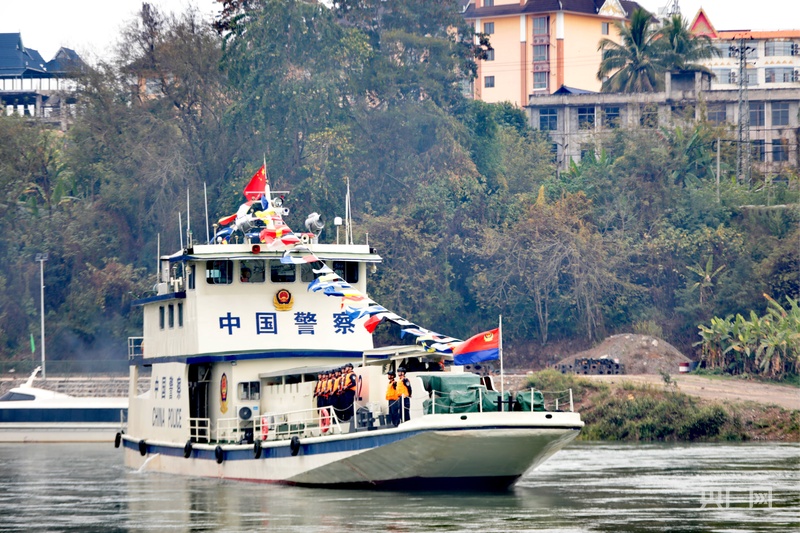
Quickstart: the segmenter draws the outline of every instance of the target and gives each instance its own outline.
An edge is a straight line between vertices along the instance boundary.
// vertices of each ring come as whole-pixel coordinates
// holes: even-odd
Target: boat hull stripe
[[[299,455],[313,455],[365,450],[383,446],[409,438],[419,434],[433,431],[430,429],[416,431],[398,432],[388,432],[355,438],[333,438],[309,443],[302,440]],[[483,427],[444,428],[432,430],[438,432],[454,432],[476,430],[521,429],[534,429],[564,431],[580,431],[581,427],[524,426],[496,426],[488,427]],[[263,445],[261,459],[275,459],[292,457],[289,441],[287,440],[276,446],[271,443]],[[183,457],[184,444],[167,445],[147,443],[147,453]],[[229,444],[235,449],[226,449],[226,445],[222,445],[225,452],[225,461],[248,460],[254,460],[252,444],[243,450],[237,445]],[[192,451],[192,458],[215,461],[214,449],[202,449],[195,447]],[[123,442],[124,447],[138,452],[138,440],[126,436]]]

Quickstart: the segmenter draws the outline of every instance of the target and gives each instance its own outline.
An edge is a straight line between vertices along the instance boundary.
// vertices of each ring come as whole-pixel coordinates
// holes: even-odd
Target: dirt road
[[[800,388],[733,379],[714,378],[692,375],[679,375],[672,375],[670,379],[677,382],[678,390],[684,393],[706,399],[730,400],[735,401],[753,401],[768,405],[777,405],[786,409],[800,410]],[[588,375],[580,376],[593,380],[619,384],[625,381],[641,384],[649,384],[657,386],[665,386],[664,380],[661,375],[644,374],[630,375]]]

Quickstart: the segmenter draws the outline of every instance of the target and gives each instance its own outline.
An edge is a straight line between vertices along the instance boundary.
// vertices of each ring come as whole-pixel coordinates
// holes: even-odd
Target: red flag
[[[264,194],[266,186],[266,173],[265,166],[263,165],[254,175],[244,189],[243,193],[249,201],[257,200]]]
[[[499,359],[499,329],[495,328],[486,332],[476,335],[472,337],[458,346],[453,351],[455,365],[461,365],[496,359]]]

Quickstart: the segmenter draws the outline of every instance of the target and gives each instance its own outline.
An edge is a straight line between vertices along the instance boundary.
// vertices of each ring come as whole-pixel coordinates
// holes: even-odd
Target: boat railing
[[[333,435],[343,433],[344,429],[337,417],[333,413],[331,407],[326,407],[276,413],[266,413],[248,420],[244,420],[235,417],[218,419],[212,433],[215,442],[252,442],[253,440],[270,441],[289,439],[294,436],[305,438],[307,437]],[[198,432],[204,431],[208,435],[208,426],[200,426]],[[208,423],[208,419],[190,419],[190,428],[193,420]],[[194,430],[191,437],[195,439]]]
[[[343,428],[338,419],[332,411],[332,407],[324,407],[277,413],[266,413],[255,419],[253,425],[254,437],[263,441],[282,440],[295,436],[300,437],[324,436],[343,433]]]
[[[547,407],[548,403],[552,406],[552,410],[556,411],[565,410],[567,404],[569,412],[574,412],[574,405],[572,388],[559,391],[538,391],[543,395],[545,408]]]
[[[568,389],[561,391],[543,391],[533,388],[504,395],[494,394],[487,402],[487,390],[481,386],[475,386],[459,392],[464,393],[474,392],[474,400],[463,401],[467,397],[455,398],[449,393],[444,393],[435,390],[431,391],[430,403],[426,411],[432,414],[442,414],[458,412],[479,412],[520,411],[562,411],[567,405],[570,412],[574,412],[572,389]]]
[[[210,442],[211,438],[211,430],[210,432],[211,422],[209,418],[189,418],[190,437],[193,442]]]
[[[144,346],[143,337],[128,337],[128,356],[129,360],[143,357],[144,351]]]

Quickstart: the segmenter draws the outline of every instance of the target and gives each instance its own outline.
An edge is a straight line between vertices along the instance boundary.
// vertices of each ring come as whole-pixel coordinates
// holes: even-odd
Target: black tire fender
[[[147,445],[146,441],[143,439],[139,441],[138,446],[139,451],[141,455],[142,456],[148,455],[147,454]]]
[[[215,459],[218,464],[222,464],[224,460],[224,451],[221,446],[217,445],[214,451]]]
[[[295,436],[294,435],[291,439],[290,444],[291,455],[293,456],[297,456],[300,450],[301,444],[299,437]]]
[[[253,451],[255,460],[256,459],[260,459],[262,454],[262,444],[260,439],[256,439],[254,443],[254,447]]]
[[[121,444],[122,438],[122,434],[121,432],[117,432],[115,436],[114,445],[115,448],[119,448]]]
[[[184,447],[183,452],[185,458],[189,458],[192,454],[193,448],[191,440],[187,440],[187,441]]]

